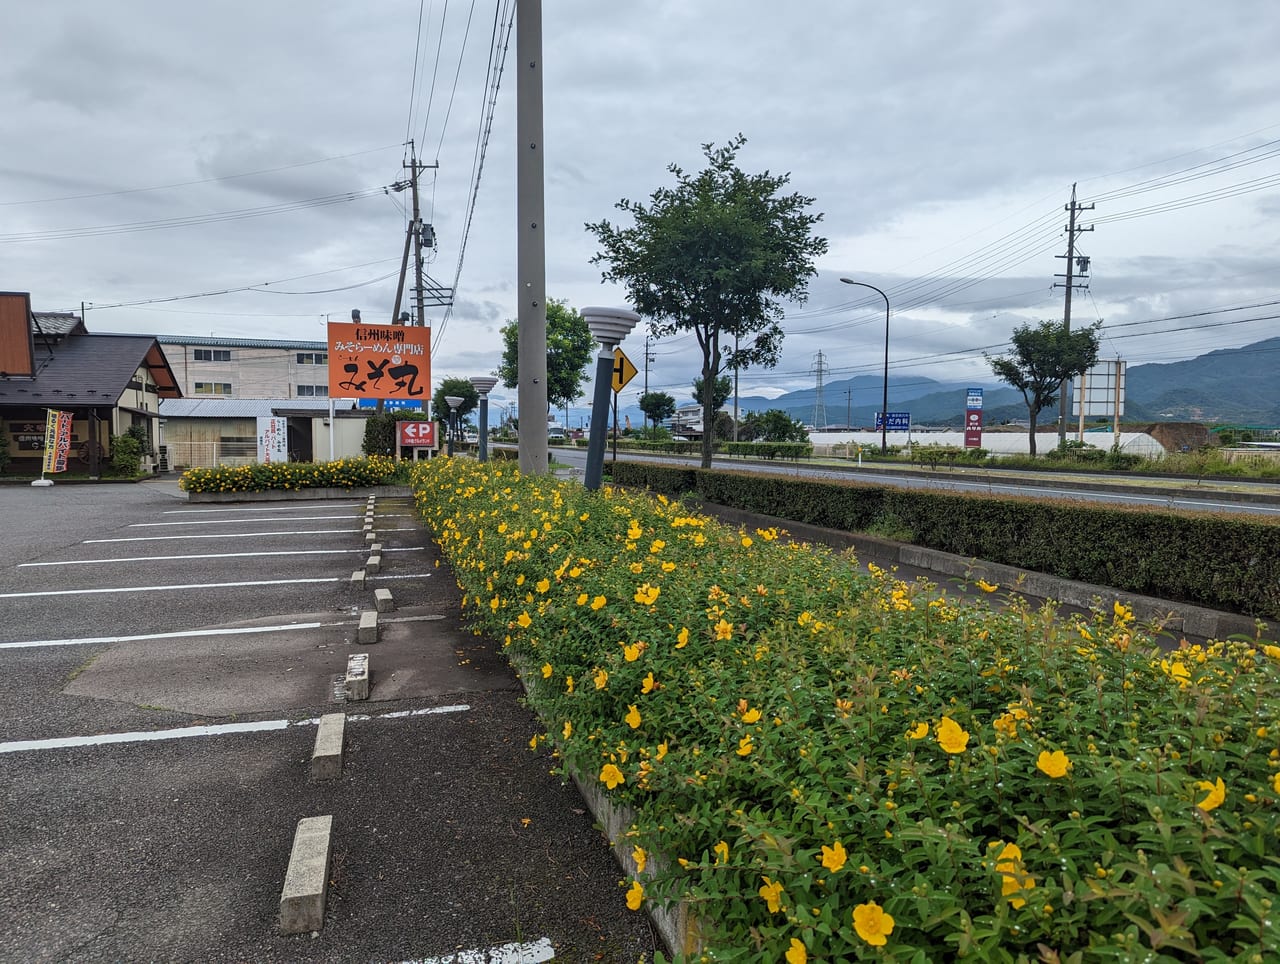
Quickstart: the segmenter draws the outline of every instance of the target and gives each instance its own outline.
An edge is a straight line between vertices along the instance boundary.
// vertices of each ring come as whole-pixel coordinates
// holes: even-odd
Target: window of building
[[[231,383],[217,382],[204,382],[198,381],[194,383],[194,394],[199,395],[228,395],[232,394],[232,387]]]
[[[296,393],[297,397],[328,397],[328,385],[306,385],[300,384],[296,386]]]
[[[231,361],[231,351],[224,349],[193,349],[194,361],[221,362]]]
[[[326,365],[328,361],[327,353],[297,353],[296,357],[298,365]]]

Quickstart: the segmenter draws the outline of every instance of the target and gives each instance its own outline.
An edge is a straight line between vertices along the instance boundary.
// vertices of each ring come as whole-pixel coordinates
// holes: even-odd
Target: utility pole
[[[519,439],[519,469],[525,475],[546,475],[549,465],[546,418],[548,404],[546,344],[543,115],[542,22],[542,0],[517,0],[516,38],[518,71],[517,76],[517,296]]]
[[[1074,287],[1087,287],[1087,285],[1077,285],[1073,277],[1076,264],[1075,245],[1077,234],[1094,231],[1093,225],[1086,228],[1078,227],[1077,216],[1079,212],[1094,209],[1094,204],[1080,205],[1076,199],[1076,184],[1073,183],[1070,203],[1065,207],[1069,214],[1069,221],[1066,228],[1068,235],[1068,246],[1066,256],[1066,274],[1054,277],[1065,277],[1065,283],[1054,282],[1054,287],[1065,287],[1064,314],[1064,332],[1070,334],[1072,292]],[[1067,423],[1069,382],[1065,379],[1059,384],[1059,403],[1058,428],[1059,446],[1065,442]],[[1083,266],[1087,267],[1087,259],[1082,259]]]
[[[650,351],[650,336],[646,334],[644,350],[644,395],[648,396],[648,388],[649,366],[656,360],[656,356]],[[656,421],[652,421],[650,428],[656,428]]]
[[[402,314],[401,309],[411,245],[415,255],[415,286],[413,293],[417,310],[417,325],[425,328],[425,303],[423,283],[423,261],[421,249],[424,235],[430,228],[421,224],[418,185],[418,176],[421,171],[438,165],[419,164],[416,157],[414,140],[410,140],[408,144],[410,156],[409,163],[401,165],[410,170],[409,181],[397,181],[390,189],[398,192],[411,188],[412,208],[412,218],[406,231],[401,267],[391,321],[393,325],[404,324],[409,317],[407,312]],[[377,414],[382,414],[384,407],[383,399],[379,399],[376,408]],[[429,406],[429,399],[423,402],[424,410]]]

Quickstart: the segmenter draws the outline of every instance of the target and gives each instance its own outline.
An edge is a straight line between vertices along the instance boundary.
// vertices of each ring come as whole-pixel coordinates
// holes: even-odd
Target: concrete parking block
[[[361,589],[365,588],[365,578],[366,574],[364,569],[354,570],[351,576],[350,582],[353,587]]]
[[[391,591],[385,588],[376,589],[374,594],[376,611],[380,613],[390,611],[395,608]]]
[[[302,818],[298,823],[280,902],[279,926],[282,933],[293,934],[319,931],[323,926],[329,874],[328,867],[331,854],[332,815]]]
[[[369,659],[367,653],[358,653],[349,655],[345,680],[345,686],[348,699],[354,701],[367,700],[369,695]]]
[[[360,616],[357,640],[360,644],[372,644],[378,641],[379,628],[378,623],[378,613],[374,611],[363,611]]]
[[[346,716],[342,713],[330,713],[321,717],[316,736],[310,767],[310,779],[315,780],[337,779],[342,775],[344,733]]]
[[[381,554],[372,554],[367,558],[365,569],[367,573],[372,574],[380,573],[381,559]]]
[[[371,523],[366,522],[363,527],[363,529],[367,534],[371,534],[373,527]]]
[[[377,537],[375,533],[371,531],[365,531],[365,538],[367,542],[373,542]]]
[[[382,544],[375,542],[368,547],[370,554],[381,554],[382,550]]]

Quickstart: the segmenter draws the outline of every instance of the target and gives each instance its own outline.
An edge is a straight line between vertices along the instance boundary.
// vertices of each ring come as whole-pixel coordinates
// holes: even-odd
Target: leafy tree
[[[595,342],[588,325],[578,311],[568,306],[565,301],[552,299],[547,302],[547,393],[550,408],[564,408],[581,395],[585,369],[592,360]],[[502,363],[494,373],[507,388],[516,388],[518,384],[518,321],[509,321],[501,330],[504,346]]]
[[[801,422],[791,417],[786,411],[779,409],[771,409],[762,413],[750,412],[743,420],[739,434],[739,440],[773,442],[805,442],[809,437]]]
[[[1065,322],[1046,320],[1035,326],[1023,325],[1015,328],[1011,337],[1012,349],[1008,355],[996,358],[985,356],[996,377],[1022,392],[1029,411],[1029,449],[1032,456],[1036,455],[1036,433],[1038,413],[1057,402],[1059,386],[1066,379],[1077,377],[1096,363],[1098,352],[1098,332],[1102,323],[1068,332]]]
[[[702,354],[703,424],[713,427],[715,379],[727,368],[774,367],[779,359],[782,339],[780,299],[802,303],[807,297],[808,278],[815,273],[814,260],[828,249],[826,240],[811,234],[821,215],[807,212],[814,199],[797,194],[781,195],[790,175],[746,174],[736,166],[736,157],[746,139],[740,134],[721,148],[703,144],[707,167],[691,176],[674,163],[668,167],[677,184],[654,191],[648,204],[623,199],[615,206],[633,218],[631,227],[618,227],[606,220],[586,225],[602,246],[591,262],[605,265],[603,280],[623,283],[636,310],[649,320],[649,332],[656,337],[693,331]],[[713,447],[712,431],[703,434],[702,465],[709,468]]]
[[[362,451],[367,455],[394,455],[398,442],[396,425],[397,421],[427,421],[431,419],[426,413],[419,410],[397,410],[376,413],[366,418],[362,443]]]
[[[651,392],[640,395],[639,406],[652,425],[656,425],[671,418],[676,410],[676,402],[673,396],[664,392]]]
[[[713,411],[719,411],[726,403],[732,392],[732,383],[728,375],[721,375],[715,379],[711,398]],[[704,380],[702,376],[698,376],[692,383],[692,396],[695,401],[704,401]]]

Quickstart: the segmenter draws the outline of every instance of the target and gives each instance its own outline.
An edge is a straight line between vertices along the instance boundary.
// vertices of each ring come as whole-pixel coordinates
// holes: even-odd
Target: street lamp
[[[609,396],[612,388],[615,349],[640,320],[640,315],[627,309],[600,307],[585,307],[579,312],[601,346],[597,362],[586,468],[584,476],[584,486],[590,490],[597,490],[601,486],[608,427]]]
[[[885,300],[885,338],[883,392],[881,419],[881,455],[887,454],[888,393],[889,341],[889,327],[890,309],[888,296],[879,288],[870,284],[853,280],[842,276],[839,281],[847,284],[869,288],[877,292]]]
[[[480,462],[486,462],[488,457],[488,393],[497,385],[497,378],[490,376],[473,376],[469,380],[479,394],[478,433],[478,457]]]
[[[454,455],[454,444],[457,433],[458,415],[457,411],[460,405],[464,403],[464,398],[457,396],[447,396],[444,398],[450,409],[447,444],[447,455],[451,457]]]

